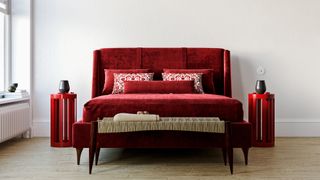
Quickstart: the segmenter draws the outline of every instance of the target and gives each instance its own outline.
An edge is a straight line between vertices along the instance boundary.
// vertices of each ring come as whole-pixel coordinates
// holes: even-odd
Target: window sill
[[[30,96],[29,95],[25,95],[22,97],[20,97],[6,96],[6,93],[1,95],[3,96],[3,95],[5,96],[0,98],[0,105],[8,104],[13,103],[19,102],[22,101],[26,101],[30,100]]]

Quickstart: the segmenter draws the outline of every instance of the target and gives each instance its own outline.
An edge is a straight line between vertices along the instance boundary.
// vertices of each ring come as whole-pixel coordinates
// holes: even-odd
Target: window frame
[[[4,64],[3,85],[3,89],[0,89],[0,94],[5,92],[11,82],[12,77],[11,74],[11,0],[0,0],[0,2],[3,6],[4,7],[0,7],[0,14],[1,12],[4,16],[4,32],[3,37],[4,41],[3,48],[4,46],[3,54]]]

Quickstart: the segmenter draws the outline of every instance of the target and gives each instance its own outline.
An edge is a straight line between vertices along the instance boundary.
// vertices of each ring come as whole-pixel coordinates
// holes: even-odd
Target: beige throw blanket
[[[127,122],[144,121],[151,121],[149,122],[155,121],[159,121],[160,119],[159,115],[153,114],[140,114],[124,113],[119,113],[114,116],[113,121],[118,122]]]
[[[224,133],[225,129],[225,122],[216,117],[162,117],[158,119],[157,114],[155,117],[150,115],[150,119],[139,120],[137,119],[133,120],[127,119],[128,117],[124,114],[120,113],[123,115],[118,116],[116,121],[116,117],[108,117],[101,119],[103,120],[98,120],[98,133],[117,133],[124,132],[147,131],[165,130],[180,131],[190,131],[201,132],[220,133]],[[133,116],[137,118],[141,116],[147,116],[145,115]]]

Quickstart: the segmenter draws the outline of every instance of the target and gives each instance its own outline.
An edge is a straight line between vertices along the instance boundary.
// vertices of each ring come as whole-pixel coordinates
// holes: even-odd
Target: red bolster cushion
[[[202,73],[202,84],[204,92],[207,93],[214,94],[215,92],[214,84],[213,79],[213,69],[165,69],[167,68],[163,69],[164,73]]]
[[[171,93],[176,94],[187,94],[194,93],[194,81],[125,81],[124,84],[124,92],[125,94],[134,93],[152,93],[157,94],[155,93],[162,94],[167,94]]]
[[[145,73],[149,72],[149,69],[106,69],[104,70],[105,76],[105,80],[104,87],[102,93],[103,94],[111,94],[113,90],[114,84],[114,73]]]

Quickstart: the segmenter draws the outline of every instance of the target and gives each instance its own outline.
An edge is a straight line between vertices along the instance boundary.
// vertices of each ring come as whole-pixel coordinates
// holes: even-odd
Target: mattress
[[[110,94],[96,97],[90,100],[84,105],[83,114],[83,121],[88,122],[104,118],[105,117],[112,117],[118,113],[135,113],[138,111],[147,111],[153,114],[157,114],[161,117],[218,117],[222,120],[234,122],[242,122],[243,118],[243,114],[242,103],[235,99],[220,95],[210,94]]]

